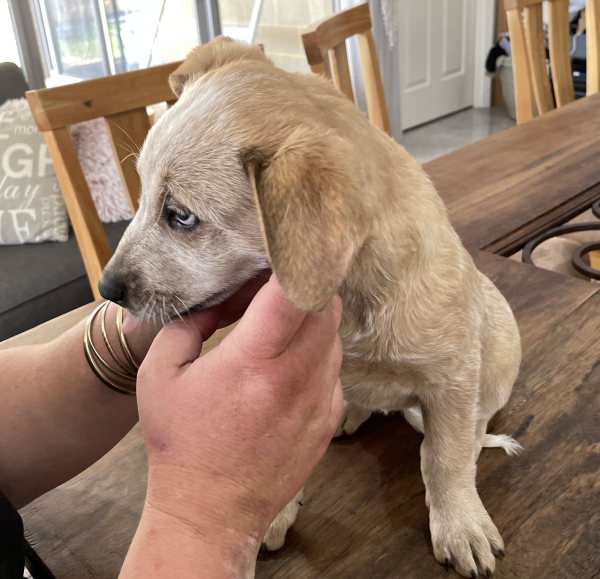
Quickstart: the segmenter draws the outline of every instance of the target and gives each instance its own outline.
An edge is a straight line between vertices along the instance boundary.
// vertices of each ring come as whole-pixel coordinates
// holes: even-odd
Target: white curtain
[[[393,9],[398,9],[399,0],[373,0],[369,0],[373,32],[382,78],[390,122],[392,136],[400,143],[402,135],[400,117],[400,60],[399,45],[397,34],[390,39],[386,33],[381,6],[382,1],[387,5],[393,5]],[[359,107],[366,113],[366,102],[364,86],[361,70],[356,39],[351,39],[348,48],[352,78],[356,100]],[[346,9],[365,2],[362,0],[341,0],[340,9]]]

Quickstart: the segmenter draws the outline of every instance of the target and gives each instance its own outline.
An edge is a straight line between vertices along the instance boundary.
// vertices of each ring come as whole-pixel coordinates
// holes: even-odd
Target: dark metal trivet
[[[553,228],[541,234],[526,244],[523,249],[522,256],[522,262],[535,265],[531,256],[535,248],[545,241],[551,238],[571,233],[594,230],[600,230],[600,221],[564,225]],[[583,257],[592,251],[600,249],[600,242],[590,242],[583,245],[573,251],[572,258],[573,267],[580,273],[592,279],[600,280],[600,271],[589,266],[583,261]],[[592,214],[600,220],[600,200],[592,204]]]

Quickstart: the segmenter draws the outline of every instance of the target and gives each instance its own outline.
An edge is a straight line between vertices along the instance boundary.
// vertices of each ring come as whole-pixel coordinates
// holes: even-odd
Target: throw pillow
[[[0,109],[0,244],[13,244],[36,243],[50,240],[67,242],[69,229],[68,215],[55,173],[43,136],[37,129],[26,99],[8,100]]]
[[[103,117],[77,124],[71,127],[70,134],[79,160],[101,221],[107,223],[131,219],[132,215],[122,182],[117,164],[108,135]],[[124,133],[123,143],[119,142],[117,146],[128,148],[132,147]]]

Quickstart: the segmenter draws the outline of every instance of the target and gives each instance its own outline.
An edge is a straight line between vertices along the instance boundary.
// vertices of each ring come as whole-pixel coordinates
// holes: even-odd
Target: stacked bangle
[[[89,317],[85,328],[83,340],[84,350],[87,361],[95,375],[108,387],[122,394],[136,395],[136,379],[139,366],[133,358],[122,330],[123,314],[123,308],[118,306],[116,325],[120,346],[127,364],[118,357],[109,341],[106,329],[106,312],[110,302],[107,301],[99,305]],[[101,312],[101,330],[104,343],[111,357],[119,369],[104,360],[93,343],[91,330],[94,320],[99,312]]]

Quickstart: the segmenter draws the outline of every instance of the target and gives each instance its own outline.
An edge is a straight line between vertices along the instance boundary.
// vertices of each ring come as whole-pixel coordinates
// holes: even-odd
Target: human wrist
[[[217,484],[214,476],[207,476],[204,472],[191,473],[189,469],[173,464],[153,464],[151,459],[145,507],[145,511],[153,515],[162,514],[165,519],[176,520],[181,528],[187,527],[198,535],[203,535],[208,543],[212,541],[219,544],[237,543],[241,541],[256,543],[257,549],[272,520],[277,513],[271,511],[268,504],[264,505],[265,509],[258,509],[240,481],[222,480]]]
[[[188,517],[184,519],[162,508],[158,508],[147,499],[141,520],[121,575],[119,579],[131,579],[143,576],[152,576],[157,579],[176,576],[182,579],[198,577],[200,570],[202,576],[208,579],[253,579],[257,555],[260,544],[259,540],[235,529],[220,525],[212,525],[210,519],[193,521]]]

